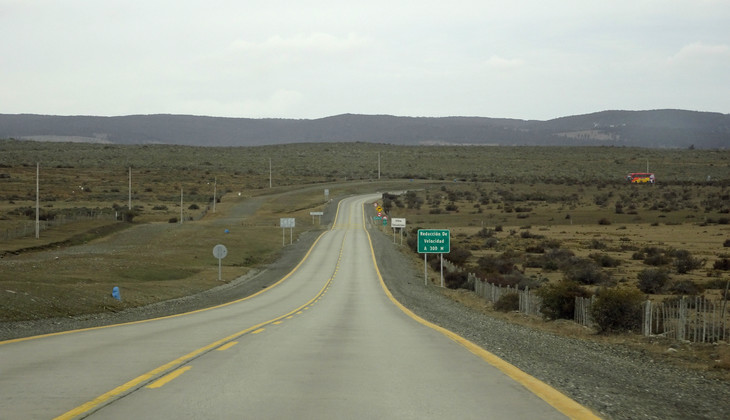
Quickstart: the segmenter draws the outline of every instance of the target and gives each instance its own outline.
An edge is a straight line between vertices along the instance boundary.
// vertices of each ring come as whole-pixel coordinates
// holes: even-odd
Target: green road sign
[[[445,229],[420,229],[418,232],[417,243],[418,253],[450,253],[450,231]]]

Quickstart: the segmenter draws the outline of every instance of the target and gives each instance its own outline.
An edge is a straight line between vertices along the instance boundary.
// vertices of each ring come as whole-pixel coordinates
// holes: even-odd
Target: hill
[[[727,148],[730,144],[730,114],[676,110],[653,110],[649,111],[607,111],[543,121],[473,117],[446,117],[436,118],[346,114],[317,119],[252,119],[160,114],[106,117],[90,116],[57,116],[26,114],[0,114],[0,138],[9,138],[48,141],[96,142],[119,144],[174,144],[196,146],[245,146],[321,142],[363,142],[405,145],[590,145],[659,148]]]

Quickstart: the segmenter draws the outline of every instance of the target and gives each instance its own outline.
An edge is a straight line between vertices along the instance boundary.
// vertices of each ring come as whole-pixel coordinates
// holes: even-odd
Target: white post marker
[[[213,249],[213,254],[218,260],[218,280],[221,281],[221,260],[226,257],[227,253],[227,249],[224,245],[220,244],[217,244]]]

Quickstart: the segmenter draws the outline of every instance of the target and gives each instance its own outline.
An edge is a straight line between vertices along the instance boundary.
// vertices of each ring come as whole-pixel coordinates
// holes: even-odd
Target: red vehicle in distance
[[[629,173],[626,178],[629,183],[646,183],[655,184],[656,180],[654,173]]]

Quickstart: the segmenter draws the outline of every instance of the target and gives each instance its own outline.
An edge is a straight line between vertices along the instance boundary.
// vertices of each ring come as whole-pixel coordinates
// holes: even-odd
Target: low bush
[[[596,239],[592,239],[592,240],[588,242],[587,247],[590,249],[598,250],[605,249],[608,247],[606,243],[600,240]]]
[[[637,277],[639,281],[638,283],[638,287],[642,292],[650,294],[656,294],[662,291],[669,280],[669,276],[667,271],[662,269],[645,269],[638,273]]]
[[[663,253],[657,254],[649,254],[643,259],[645,264],[653,266],[661,266],[670,264],[672,261],[671,257]]]
[[[630,331],[638,329],[640,326],[642,317],[641,306],[644,298],[642,293],[632,288],[604,288],[599,291],[591,307],[590,312],[592,318],[600,332]]]
[[[478,259],[477,263],[480,270],[486,273],[493,273],[508,274],[517,270],[514,262],[510,258],[503,255],[501,256],[487,255]]]
[[[692,257],[691,253],[686,250],[678,250],[674,252],[675,259],[674,262],[674,266],[677,272],[681,274],[684,274],[696,269],[700,268],[704,265],[704,261],[700,259]]]
[[[471,289],[468,285],[468,274],[465,272],[456,271],[458,272],[450,272],[444,273],[444,284],[447,288],[452,289]]]
[[[667,288],[668,292],[675,295],[683,295],[694,296],[699,294],[703,292],[703,288],[691,280],[687,279],[681,280],[676,280],[671,283]]]
[[[473,255],[469,250],[462,248],[458,248],[454,247],[449,254],[444,258],[448,258],[448,260],[457,265],[461,266]]]
[[[614,258],[607,254],[599,253],[594,253],[589,255],[589,259],[590,258],[597,263],[600,267],[618,267],[621,263],[619,259]]]
[[[509,293],[504,295],[503,295],[495,302],[494,307],[495,310],[503,312],[508,312],[515,311],[519,310],[519,295],[516,293]]]
[[[567,280],[586,285],[600,284],[608,280],[608,275],[601,270],[592,260],[574,258],[561,267]]]
[[[499,242],[499,240],[498,239],[494,237],[489,237],[491,238],[486,239],[484,243],[484,247],[488,249],[496,247]]]
[[[575,297],[588,297],[589,295],[578,283],[570,281],[564,280],[558,283],[549,284],[537,289],[536,293],[542,300],[541,312],[547,319],[573,319],[575,308]]]
[[[723,259],[716,260],[714,264],[713,263],[713,268],[716,270],[730,270],[730,259],[726,258],[721,258]]]

